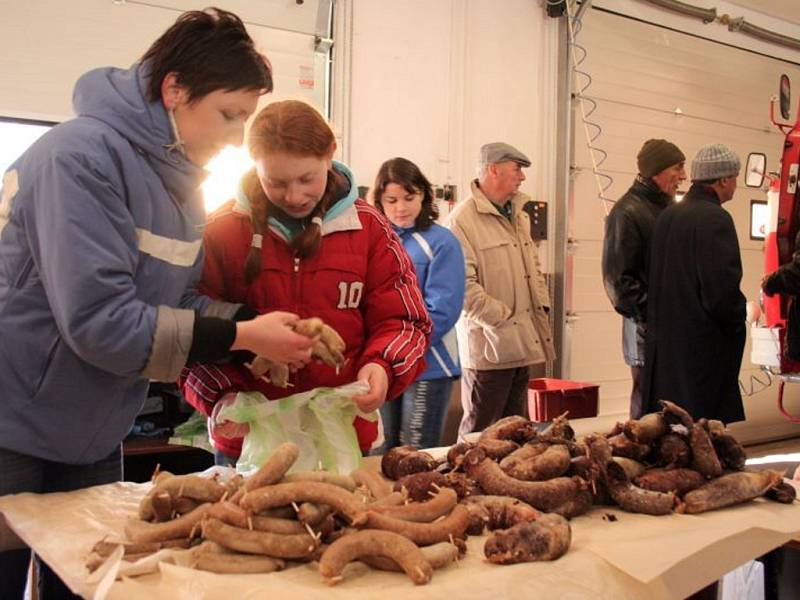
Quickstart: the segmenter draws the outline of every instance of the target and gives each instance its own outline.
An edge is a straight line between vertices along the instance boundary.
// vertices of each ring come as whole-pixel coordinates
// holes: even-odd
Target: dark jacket
[[[657,218],[666,207],[673,203],[672,197],[662,192],[652,180],[638,176],[629,190],[615,203],[606,220],[602,260],[602,272],[606,292],[615,310],[623,316],[623,353],[626,364],[630,366],[642,366],[645,357],[644,342],[647,302],[648,275],[651,239]]]
[[[781,266],[766,279],[763,286],[764,292],[769,295],[779,294],[791,296],[787,317],[786,350],[787,357],[795,361],[800,361],[800,302],[797,297],[800,293],[800,231],[795,240],[795,250],[791,261]]]
[[[665,210],[659,218],[653,237],[651,252],[646,363],[643,395],[644,413],[657,410],[657,400],[669,399],[688,410],[694,418],[718,419],[726,423],[745,419],[738,379],[745,340],[745,299],[739,288],[742,272],[738,241],[733,221],[729,213],[721,207],[717,196],[710,188],[694,184],[683,201]]]

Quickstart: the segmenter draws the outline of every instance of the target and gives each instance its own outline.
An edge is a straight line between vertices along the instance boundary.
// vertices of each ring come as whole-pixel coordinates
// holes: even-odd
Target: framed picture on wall
[[[751,200],[750,205],[750,240],[764,240],[765,238],[769,223],[769,210],[767,202],[763,200]]]

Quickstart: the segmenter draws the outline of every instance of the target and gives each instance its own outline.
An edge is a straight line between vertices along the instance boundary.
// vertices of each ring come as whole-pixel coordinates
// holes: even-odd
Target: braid
[[[320,200],[308,217],[309,221],[304,230],[292,240],[291,247],[299,257],[304,258],[314,255],[319,249],[321,241],[321,225],[328,208],[337,201],[342,190],[341,176],[332,169],[328,170],[326,187]]]
[[[248,285],[252,283],[261,271],[261,238],[268,230],[268,204],[267,200],[254,169],[250,169],[242,178],[242,185],[244,192],[250,203],[253,238],[245,263],[245,280]]]

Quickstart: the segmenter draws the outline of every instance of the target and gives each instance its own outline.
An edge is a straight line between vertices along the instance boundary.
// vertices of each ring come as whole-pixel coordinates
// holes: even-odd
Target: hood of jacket
[[[334,170],[342,175],[347,179],[349,186],[349,191],[345,196],[337,200],[335,204],[327,210],[323,218],[323,234],[325,234],[327,229],[324,225],[329,224],[346,211],[353,206],[358,197],[358,190],[353,173],[345,164],[334,160],[332,165]],[[236,192],[235,205],[238,210],[249,215],[251,211],[249,201],[240,182]],[[292,233],[284,224],[274,217],[270,216],[269,221],[270,227],[278,231],[287,239],[291,239]]]
[[[204,169],[193,164],[186,157],[174,144],[176,139],[165,108],[160,100],[150,101],[146,92],[149,81],[147,63],[136,62],[128,70],[110,67],[94,69],[81,76],[75,86],[73,94],[73,107],[77,116],[97,119],[111,127],[134,146],[138,152],[144,155],[169,191],[180,198],[199,192],[200,185],[207,174]]]

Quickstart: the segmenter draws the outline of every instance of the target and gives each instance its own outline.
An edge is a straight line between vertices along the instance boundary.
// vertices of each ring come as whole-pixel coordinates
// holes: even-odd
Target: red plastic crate
[[[593,417],[597,416],[598,408],[598,395],[599,385],[549,378],[538,378],[529,380],[528,399],[529,418],[533,421],[541,422],[551,420],[567,411],[569,419]]]

